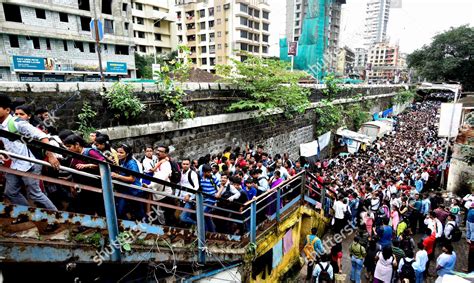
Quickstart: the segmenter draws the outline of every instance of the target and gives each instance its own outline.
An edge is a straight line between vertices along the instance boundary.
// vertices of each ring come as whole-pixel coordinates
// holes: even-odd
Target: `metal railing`
[[[236,223],[244,231],[249,234],[250,242],[256,245],[257,241],[257,231],[260,227],[263,232],[258,235],[260,237],[269,229],[282,220],[301,205],[306,204],[314,205],[315,209],[323,209],[326,215],[329,215],[335,193],[329,190],[318,189],[314,186],[316,178],[308,172],[303,171],[274,187],[264,192],[245,203],[231,202],[224,199],[218,199],[219,205],[211,205],[204,202],[205,197],[215,198],[215,196],[205,194],[200,187],[197,191],[182,186],[104,162],[38,141],[23,139],[20,135],[0,130],[0,136],[12,140],[20,140],[30,147],[38,148],[83,161],[89,164],[96,164],[99,168],[99,176],[62,165],[59,169],[97,182],[100,180],[101,188],[95,187],[89,183],[85,184],[67,180],[15,170],[4,166],[0,166],[0,171],[63,186],[73,187],[92,192],[102,194],[109,239],[111,243],[116,242],[119,234],[117,211],[115,204],[115,198],[122,198],[127,200],[191,213],[195,215],[197,224],[198,260],[203,263],[205,262],[206,240],[205,217]],[[191,200],[195,205],[195,210],[143,197],[126,194],[116,190],[117,186],[132,188],[153,195],[159,195],[176,200],[183,200],[180,197],[151,189],[129,184],[112,179],[112,172],[119,172],[169,187],[173,189],[195,194],[195,200]],[[49,162],[0,150],[0,155],[6,155],[12,158],[23,160],[51,168]],[[121,256],[119,248],[114,250],[111,256],[111,261],[120,261]],[[229,208],[229,204],[238,205],[242,208],[238,211]],[[203,207],[211,207],[215,212],[205,213]]]

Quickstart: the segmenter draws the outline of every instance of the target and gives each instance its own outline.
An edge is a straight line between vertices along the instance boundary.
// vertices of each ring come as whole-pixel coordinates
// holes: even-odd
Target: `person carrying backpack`
[[[450,214],[447,218],[447,222],[444,229],[443,235],[446,242],[457,242],[461,239],[462,235],[462,233],[457,224],[455,220],[456,215]]]
[[[364,261],[366,254],[367,254],[365,249],[360,243],[360,236],[355,236],[354,241],[350,247],[351,262],[352,262],[351,275],[350,277],[352,282],[359,283],[361,282],[361,273],[363,266]]]
[[[415,262],[413,250],[407,250],[405,253],[405,257],[401,259],[400,260],[398,270],[399,277],[402,283],[415,283],[416,279],[415,271],[413,265],[414,261]]]
[[[306,243],[303,249],[304,252],[308,263],[307,270],[307,275],[306,280],[310,280],[312,276],[314,267],[314,265],[319,255],[324,253],[324,249],[322,245],[322,242],[318,236],[317,238],[317,228],[313,227],[311,230],[311,234],[306,236]]]
[[[323,283],[334,282],[334,275],[333,268],[330,263],[330,257],[328,254],[325,254],[321,255],[321,261],[315,264],[314,270],[312,274],[313,276],[312,282],[317,283]]]

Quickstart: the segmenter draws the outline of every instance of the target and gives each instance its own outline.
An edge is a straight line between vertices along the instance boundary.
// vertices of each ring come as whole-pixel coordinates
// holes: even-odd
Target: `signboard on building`
[[[298,42],[294,41],[293,42],[289,42],[288,45],[288,56],[297,56],[298,46]]]
[[[153,80],[158,80],[158,74],[156,73],[159,73],[161,69],[161,68],[160,64],[152,64],[152,70]]]
[[[65,75],[46,75],[45,73],[44,78],[44,82],[65,82]]]
[[[110,73],[125,74],[126,76],[127,72],[127,64],[122,62],[107,62],[106,71],[106,72]]]
[[[19,78],[20,82],[42,82],[42,75],[40,74],[36,75],[28,74],[19,74]]]
[[[99,40],[100,42],[103,38],[104,34],[103,25],[99,18],[97,21],[98,25],[98,28]],[[90,26],[91,34],[92,39],[96,40],[96,39],[95,20],[93,18],[90,22]]]
[[[22,56],[13,56],[13,64],[14,70],[45,70],[45,58],[38,57]]]

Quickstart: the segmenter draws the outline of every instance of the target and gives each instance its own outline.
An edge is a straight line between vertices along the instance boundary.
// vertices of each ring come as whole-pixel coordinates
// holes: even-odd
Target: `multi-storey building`
[[[364,36],[365,46],[368,50],[373,44],[380,42],[384,42],[386,39],[386,35],[390,9],[390,0],[369,0],[366,7],[366,13],[365,34]]]
[[[353,50],[346,46],[344,47],[339,49],[338,55],[337,58],[337,66],[336,73],[339,75],[343,76],[347,76],[353,73],[354,70],[355,54]]]
[[[269,17],[270,11],[269,6],[264,0],[177,0],[177,26],[178,42],[188,46],[191,52],[188,58],[195,67],[214,73],[216,64],[229,64],[231,58],[238,60],[246,60],[246,53],[264,57],[268,56],[269,47],[270,25]]]
[[[363,48],[356,48],[354,54],[354,70],[357,72],[359,72],[365,69],[367,65],[367,50]]]
[[[1,80],[42,81],[99,81],[99,68],[95,42],[91,35],[91,21],[96,13],[103,26],[102,51],[102,66],[107,80],[117,80],[121,76],[135,77],[135,72],[130,5],[128,0],[121,1],[113,0],[62,0],[40,1],[26,0],[18,1],[0,0],[0,70]],[[92,5],[97,2],[96,7]]]
[[[133,33],[134,41],[136,45],[136,51],[142,55],[147,54],[155,56],[160,54],[169,52],[176,48],[177,44],[176,29],[176,14],[174,10],[174,1],[170,0],[132,0],[132,11]]]
[[[399,46],[393,46],[386,42],[376,43],[370,50],[369,49],[367,63],[368,65],[367,78],[369,82],[377,82],[381,83],[390,82],[395,82],[397,74],[400,69],[399,64]]]
[[[319,46],[316,49],[319,57],[314,65],[320,66],[321,70],[316,71],[316,76],[326,72],[335,72],[336,70],[338,49],[340,33],[341,5],[347,2],[344,0],[288,0],[286,6],[287,6],[286,25],[286,37],[288,41],[298,41],[302,44],[314,43]],[[300,42],[303,33],[305,28],[313,29],[313,25],[317,26],[311,34],[312,39],[306,37],[307,42]],[[311,21],[310,25],[304,26],[305,19]],[[299,68],[307,69],[311,66],[296,66]],[[302,61],[308,62],[307,59]]]

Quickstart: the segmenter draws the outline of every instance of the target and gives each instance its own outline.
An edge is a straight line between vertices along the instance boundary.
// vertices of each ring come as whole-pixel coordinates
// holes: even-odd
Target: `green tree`
[[[307,73],[300,71],[290,71],[290,67],[288,63],[279,60],[262,58],[247,54],[248,59],[243,62],[232,60],[232,65],[221,65],[217,66],[217,73],[224,78],[223,81],[231,84],[244,92],[246,96],[237,102],[231,104],[228,111],[245,110],[257,110],[257,117],[261,117],[269,111],[277,109],[281,109],[287,117],[291,117],[297,113],[303,113],[310,104],[308,97],[310,93],[309,89],[301,87],[298,83],[300,78],[308,77]]]
[[[430,45],[426,45],[410,54],[407,59],[408,66],[416,70],[419,75],[431,81],[449,81],[447,80],[460,81],[463,85],[464,89],[474,89],[474,81],[471,79],[474,78],[474,28],[467,25],[464,25],[459,27],[451,29],[443,33],[436,35]]]
[[[141,55],[135,52],[135,63],[137,71],[137,77],[144,79],[152,79],[153,75],[152,70],[152,66],[155,62],[155,55]],[[163,64],[173,60],[176,60],[178,56],[178,51],[174,49],[174,51],[163,54],[156,55],[156,64],[164,65]]]
[[[343,120],[343,109],[341,105],[337,105],[326,99],[321,100],[321,105],[314,109],[316,115],[316,119],[315,136],[319,136],[329,131],[338,127]]]

